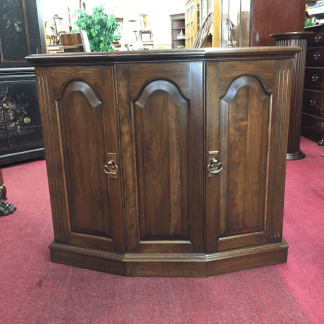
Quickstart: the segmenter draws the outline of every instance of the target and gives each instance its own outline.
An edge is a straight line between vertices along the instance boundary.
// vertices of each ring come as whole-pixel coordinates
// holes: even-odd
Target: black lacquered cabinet
[[[26,56],[36,53],[45,53],[46,49],[43,25],[40,14],[37,9],[37,0],[0,0],[0,10],[1,14],[0,25],[0,165],[16,162],[39,157],[44,157],[44,153],[42,135],[34,68],[25,59]]]

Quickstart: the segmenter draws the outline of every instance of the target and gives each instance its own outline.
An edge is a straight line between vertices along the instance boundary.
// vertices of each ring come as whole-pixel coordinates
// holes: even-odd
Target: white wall
[[[153,40],[155,44],[171,44],[171,31],[170,14],[185,13],[185,0],[160,0],[162,1],[151,0],[86,0],[86,7],[87,11],[91,12],[91,8],[96,7],[103,4],[105,7],[105,12],[108,14],[113,14],[117,17],[123,17],[125,22],[130,19],[137,19],[139,25],[139,20],[140,14],[149,14],[151,22],[151,26],[153,33]],[[67,30],[68,22],[68,5],[70,5],[71,14],[79,7],[79,0],[56,0],[52,1],[46,0],[41,0],[41,8],[44,21],[52,21],[53,14],[57,14],[63,17],[63,25],[58,28]]]

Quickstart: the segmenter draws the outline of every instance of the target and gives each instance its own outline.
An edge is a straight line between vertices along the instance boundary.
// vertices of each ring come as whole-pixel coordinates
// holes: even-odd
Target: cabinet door
[[[204,174],[203,169],[204,119],[202,93],[203,79],[202,63],[164,64],[157,64],[122,65],[117,67],[117,88],[120,118],[121,134],[123,186],[125,201],[125,212],[127,231],[127,240],[128,252],[203,252],[203,188]]]
[[[110,178],[104,171],[104,167],[107,162],[107,153],[116,153],[115,163],[119,166],[119,158],[117,128],[114,93],[113,67],[99,68],[68,68],[59,68],[39,69],[37,76],[43,123],[45,130],[44,144],[47,163],[55,234],[55,241],[64,243],[109,251],[124,252],[123,224],[122,219],[120,177]]]
[[[35,77],[34,75],[14,76],[2,77],[0,81],[0,97],[2,105],[3,118],[6,126],[9,146],[7,146],[8,152],[13,152],[39,148],[43,147],[41,122],[40,117],[37,93]]]
[[[206,228],[207,252],[224,250],[282,240],[282,222],[288,123],[290,90],[287,85],[290,77],[289,62],[262,61],[254,62],[208,64],[207,71],[207,159],[210,160],[209,151],[218,151],[217,161],[222,163],[219,167],[220,172],[216,174],[210,174],[206,169],[206,216],[207,224]],[[245,71],[247,75],[241,75],[240,71]]]

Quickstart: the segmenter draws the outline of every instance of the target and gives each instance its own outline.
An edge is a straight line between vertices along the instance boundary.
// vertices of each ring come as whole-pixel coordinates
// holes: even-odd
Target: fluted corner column
[[[292,89],[290,113],[289,130],[287,153],[287,160],[295,160],[302,159],[306,156],[300,149],[300,140],[302,116],[303,96],[305,72],[307,42],[307,40],[314,32],[288,32],[286,33],[271,34],[270,36],[274,38],[277,46],[297,46],[302,48],[302,51],[295,55],[293,66],[293,76]]]

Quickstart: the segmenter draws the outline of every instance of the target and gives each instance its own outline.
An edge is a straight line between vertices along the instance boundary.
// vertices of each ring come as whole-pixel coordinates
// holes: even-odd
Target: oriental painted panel
[[[129,134],[121,138],[123,147],[133,147],[130,159],[124,167],[124,186],[128,189],[135,188],[124,194],[128,202],[134,201],[134,209],[126,211],[126,223],[134,228],[128,234],[128,247],[131,251],[150,252],[190,252],[203,250],[203,232],[202,223],[197,221],[203,214],[203,209],[197,208],[196,201],[203,198],[203,187],[202,170],[195,162],[202,164],[203,160],[202,150],[203,146],[203,117],[201,91],[192,87],[191,81],[195,75],[195,85],[202,86],[202,64],[198,63],[190,68],[190,64],[169,65],[157,64],[151,67],[135,66],[129,69],[125,66],[119,69],[118,86],[121,120],[121,127]],[[130,89],[131,102],[123,101],[125,85],[122,81],[127,82],[127,79],[136,81]],[[132,179],[126,176],[132,172]],[[145,75],[139,71],[146,71]],[[133,144],[129,146],[128,141]]]
[[[287,128],[285,123],[289,112],[287,105],[288,81],[291,76],[287,69],[283,68],[273,75],[263,74],[249,63],[245,63],[245,71],[252,74],[235,76],[235,65],[225,70],[221,64],[210,64],[208,68],[210,81],[214,78],[213,73],[219,73],[223,75],[222,81],[215,83],[209,82],[209,88],[207,96],[207,122],[208,150],[219,150],[219,160],[222,164],[222,171],[213,177],[208,178],[206,191],[207,199],[207,223],[211,222],[217,232],[217,242],[209,242],[209,249],[224,250],[282,240],[282,228],[275,225],[271,222],[278,224],[283,212],[276,214],[275,208],[283,206],[283,201],[275,201],[276,190],[284,190],[284,179],[278,180],[279,174],[284,174],[285,170],[284,153]],[[271,71],[277,63],[272,61],[268,63],[267,70]],[[278,95],[278,100],[274,101],[272,96],[275,91]],[[274,127],[272,122],[280,120],[279,126]],[[215,85],[219,92],[215,97]],[[217,222],[212,221],[217,213]],[[278,164],[275,168],[274,160]]]
[[[53,68],[49,74],[49,78],[41,74],[38,77],[40,96],[48,105],[42,107],[43,120],[46,126],[48,116],[52,115],[52,131],[44,141],[47,158],[53,162],[53,168],[48,170],[50,179],[56,178],[52,189],[55,195],[60,195],[62,205],[52,206],[54,219],[63,219],[64,226],[57,227],[55,232],[57,241],[81,246],[109,251],[123,251],[122,220],[119,216],[117,221],[115,215],[121,206],[121,198],[119,178],[110,180],[104,170],[107,162],[107,153],[115,153],[118,158],[118,148],[116,114],[114,102],[112,68],[89,68],[75,69],[65,68],[57,69]],[[51,92],[47,94],[47,84],[50,84]],[[101,78],[105,78],[105,83],[101,83]],[[115,165],[119,165],[118,161],[114,161]],[[119,236],[115,241],[114,236]]]
[[[26,56],[30,54],[28,31],[27,22],[26,9],[25,0],[0,0],[1,15],[0,24],[0,43],[1,61],[15,61],[19,60],[23,61]]]
[[[24,75],[0,75],[0,100],[1,122],[0,133],[2,145],[1,144],[0,165],[16,162],[29,158],[36,158],[40,157],[44,158],[43,142],[42,137],[42,130],[39,109],[35,77],[31,74]]]
[[[21,77],[14,77],[6,78],[6,81],[0,81],[0,95],[3,117],[6,127],[8,139],[8,148],[10,152],[19,149],[33,149],[43,147],[41,122],[40,118],[37,93],[36,85],[34,77],[19,76]]]
[[[3,109],[0,109],[0,150],[2,151],[7,150],[9,145],[8,142],[8,137],[7,130],[5,122],[4,114]]]

